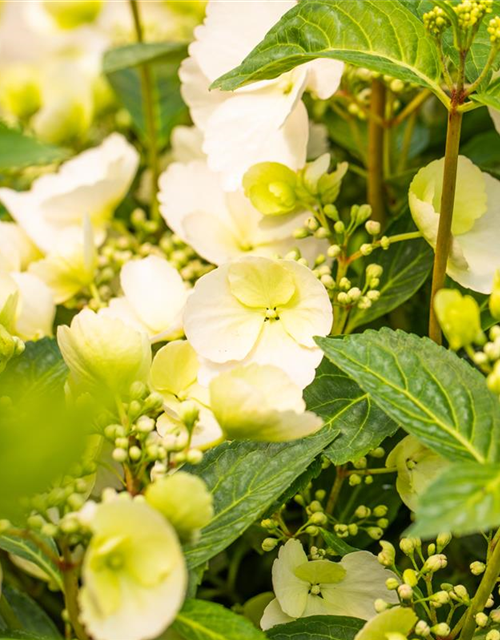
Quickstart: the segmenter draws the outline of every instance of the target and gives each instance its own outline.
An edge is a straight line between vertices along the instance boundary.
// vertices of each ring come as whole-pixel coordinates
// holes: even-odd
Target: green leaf
[[[476,93],[471,95],[472,100],[486,106],[491,107],[497,110],[500,110],[500,78],[498,78],[490,84],[484,92]]]
[[[215,515],[211,522],[202,532],[201,539],[194,545],[190,545],[185,548],[186,559],[190,569],[205,562],[227,547],[243,533],[278,498],[283,494],[290,484],[306,470],[316,457],[332,442],[339,432],[331,423],[311,437],[289,443],[272,444],[249,442],[227,442],[207,452],[199,465],[190,468],[190,472],[203,478],[214,497]],[[355,399],[353,406],[358,403]]]
[[[33,137],[24,134],[19,131],[9,128],[0,122],[0,171],[16,170],[31,166],[46,165],[60,162],[68,158],[70,154],[68,150],[51,145],[42,143]]]
[[[179,64],[187,55],[187,44],[176,42],[159,42],[157,43],[136,43],[114,48],[105,52],[103,60],[103,73],[107,75],[115,72],[134,67],[147,63],[160,61],[165,62],[167,61]]]
[[[355,636],[364,625],[366,621],[355,618],[340,616],[336,616],[319,615],[300,619],[294,621],[289,623],[276,626],[266,632],[268,637],[272,640],[353,640]]]
[[[496,131],[490,130],[476,135],[467,142],[461,149],[461,153],[469,158],[483,171],[490,172],[495,178],[500,178],[500,152],[499,135]]]
[[[6,630],[0,630],[0,640],[59,640],[60,635],[46,636],[35,635],[30,632],[26,632],[22,631],[5,629]]]
[[[232,612],[221,605],[199,600],[187,600],[171,627],[184,640],[265,640],[266,636],[245,618]]]
[[[337,59],[428,88],[444,101],[449,102],[440,85],[440,70],[438,54],[420,19],[401,3],[393,0],[302,0],[298,5],[290,10],[269,32],[264,39],[245,59],[240,66],[216,80],[213,86],[226,90],[233,90],[243,85],[260,80],[274,78],[299,65],[317,58],[328,58]]]
[[[472,462],[450,465],[430,486],[419,499],[416,515],[416,523],[411,530],[414,535],[425,537],[435,536],[444,530],[459,535],[464,535],[487,530],[500,525],[500,464],[480,464]]]
[[[54,640],[62,637],[61,636],[55,624],[43,609],[29,596],[6,585],[3,590],[2,597],[5,597],[17,618],[23,624],[23,631],[26,635],[20,637],[34,638],[33,634],[37,634],[36,638],[50,638]],[[3,622],[0,615],[0,640],[8,627]]]
[[[123,105],[129,112],[135,129],[143,143],[148,144],[148,137],[142,88],[142,77],[140,65],[147,61],[152,83],[153,106],[157,134],[156,143],[159,149],[167,144],[172,129],[178,124],[187,121],[187,109],[180,94],[180,81],[178,77],[178,70],[180,63],[186,54],[186,48],[184,44],[161,43],[132,45],[108,51],[104,58],[104,68],[109,82]]]
[[[343,339],[320,338],[316,340],[327,356],[340,368],[354,379],[371,397],[376,404],[402,427],[436,452],[453,461],[497,462],[500,458],[498,446],[500,439],[500,406],[497,398],[487,388],[484,377],[475,369],[454,353],[439,346],[429,339],[384,328],[378,332],[369,330],[363,334],[348,336]]]
[[[321,529],[321,535],[328,548],[330,548],[342,557],[359,549],[353,547],[337,536],[336,534],[325,529]]]
[[[33,541],[29,539],[17,536],[5,535],[0,535],[0,548],[7,552],[18,556],[38,566],[51,580],[61,591],[63,587],[61,572],[51,556],[58,556],[58,551],[52,539],[46,537],[39,534],[32,534],[35,539],[40,542],[43,547],[47,549],[48,553],[44,553],[38,545]]]
[[[375,256],[371,256],[366,263],[376,263],[383,267],[383,272],[379,289],[381,293],[380,299],[367,310],[354,309],[350,315],[346,333],[350,333],[357,327],[370,323],[397,308],[414,295],[421,287],[427,279],[432,268],[434,252],[424,239],[417,239],[392,244],[387,251],[379,251]],[[409,231],[408,225],[406,221],[397,222],[389,228],[388,235]]]
[[[317,372],[314,382],[305,389],[304,396],[308,408],[322,417],[326,425],[339,430],[339,435],[325,451],[325,455],[335,464],[343,464],[349,461],[356,460],[375,448],[387,437],[393,434],[399,426],[374,404],[368,396],[352,379],[331,363],[328,359],[324,359]]]

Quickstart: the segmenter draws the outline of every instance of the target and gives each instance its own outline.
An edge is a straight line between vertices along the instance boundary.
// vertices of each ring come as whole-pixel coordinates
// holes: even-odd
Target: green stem
[[[335,480],[330,493],[326,507],[325,512],[330,515],[332,514],[336,503],[340,494],[341,489],[343,485],[344,480],[346,477],[345,471],[345,467],[341,466],[336,468],[336,475]]]
[[[422,234],[418,231],[399,234],[389,237],[390,242],[391,246],[393,243],[410,240],[417,239],[422,237]],[[348,259],[348,264],[350,264],[364,255],[359,251],[351,255]],[[382,244],[382,240],[380,239],[372,243],[373,249],[379,248]]]
[[[23,627],[16,614],[7,600],[3,593],[0,597],[0,616],[3,620],[9,629],[16,630],[21,630]]]
[[[486,570],[483,575],[482,579],[473,599],[465,616],[464,622],[460,638],[463,640],[471,640],[476,628],[475,615],[483,610],[494,588],[500,573],[500,528],[495,535],[491,544],[491,554],[488,560]]]
[[[385,118],[386,96],[386,88],[383,82],[378,79],[373,79],[371,86],[371,102],[370,109],[373,117],[369,119],[368,134],[368,166],[367,199],[372,208],[372,218],[382,224],[385,222],[384,187],[383,165],[384,163],[384,127],[378,123],[377,118],[384,122]]]
[[[448,123],[442,192],[437,240],[436,244],[432,284],[429,327],[429,336],[438,344],[442,344],[442,336],[441,329],[434,310],[434,298],[437,292],[444,286],[446,275],[446,269],[452,241],[452,236],[451,232],[455,197],[460,139],[462,119],[462,114],[453,106],[448,115]]]
[[[155,220],[160,220],[157,195],[158,191],[159,167],[159,155],[157,145],[157,138],[155,106],[153,96],[153,83],[151,69],[147,63],[140,66],[142,97],[145,116],[147,135],[148,166],[151,172],[151,217]],[[129,0],[131,10],[133,18],[137,41],[140,43],[144,43],[144,33],[138,5],[138,0]]]
[[[401,148],[400,155],[397,167],[397,172],[402,172],[405,170],[410,150],[416,123],[417,119],[418,112],[414,111],[410,116],[406,124]]]
[[[69,548],[65,543],[61,542],[60,546],[63,556],[62,570],[64,590],[65,604],[72,627],[75,634],[79,640],[91,640],[79,620],[78,592],[79,588],[78,581],[78,577]]]
[[[416,112],[423,104],[433,93],[429,90],[425,89],[415,96],[406,106],[391,122],[391,126],[395,127],[402,123],[406,118]]]

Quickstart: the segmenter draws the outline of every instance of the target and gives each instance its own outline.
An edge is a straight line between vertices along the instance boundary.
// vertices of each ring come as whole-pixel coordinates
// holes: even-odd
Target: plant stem
[[[78,585],[78,578],[69,548],[65,543],[61,542],[60,546],[63,556],[63,560],[61,568],[63,577],[65,604],[72,627],[75,634],[79,640],[90,640],[85,630],[79,620],[79,608],[77,599],[79,586]]]
[[[422,237],[421,231],[414,231],[416,232],[411,232],[399,234],[393,236],[389,236],[390,244],[403,241],[417,239]],[[347,262],[350,264],[359,258],[363,257],[362,251],[357,251],[348,258]],[[372,245],[373,249],[379,248],[382,244],[382,240],[380,239],[373,242]]]
[[[141,78],[141,87],[147,134],[148,165],[151,172],[151,216],[155,221],[160,219],[157,199],[159,172],[159,157],[157,145],[156,117],[153,93],[153,83],[150,65],[146,63],[139,67]],[[137,42],[144,43],[144,33],[139,10],[138,0],[129,0],[131,10],[136,34]]]
[[[447,262],[452,240],[451,230],[455,197],[459,149],[462,119],[462,115],[453,105],[448,115],[448,123],[444,169],[442,195],[440,209],[438,233],[435,254],[432,284],[429,327],[429,336],[438,344],[442,344],[442,336],[441,329],[434,310],[434,298],[437,292],[443,287],[445,282]]]
[[[340,493],[344,480],[346,477],[345,470],[345,466],[340,466],[336,468],[336,477],[329,496],[325,511],[327,514],[331,515],[332,513]]]
[[[433,93],[429,90],[425,89],[415,96],[406,106],[391,122],[391,126],[397,126],[403,122],[407,117],[417,111],[423,104]]]
[[[490,550],[491,554],[488,560],[486,570],[483,575],[482,579],[468,610],[465,617],[460,638],[463,640],[471,640],[476,628],[475,616],[484,609],[485,605],[493,590],[497,581],[500,571],[500,528],[492,541]]]
[[[384,190],[383,162],[384,164],[384,127],[378,124],[376,117],[384,121],[385,117],[386,95],[386,88],[382,81],[378,79],[373,79],[371,86],[371,102],[370,109],[373,116],[369,121],[368,136],[368,172],[367,195],[368,202],[372,208],[372,219],[383,224],[385,221]]]
[[[7,600],[3,593],[0,597],[0,616],[3,620],[9,629],[15,630],[19,630],[23,628],[21,623],[18,618],[16,614]]]

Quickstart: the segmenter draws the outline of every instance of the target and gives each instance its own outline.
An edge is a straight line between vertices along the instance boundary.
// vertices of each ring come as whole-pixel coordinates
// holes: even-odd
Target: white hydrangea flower
[[[59,243],[67,238],[67,234],[73,232],[76,238],[80,236],[84,216],[89,215],[95,235],[97,244],[101,243],[105,234],[105,226],[115,209],[129,189],[138,167],[139,156],[135,148],[120,134],[111,134],[100,146],[85,151],[62,165],[57,173],[43,176],[35,181],[29,191],[19,192],[6,188],[0,189],[0,199],[13,217],[37,246],[46,253],[56,249]]]
[[[213,173],[204,160],[195,160],[186,164],[172,163],[160,178],[159,187],[160,212],[171,229],[200,255],[213,264],[219,265],[243,255],[283,256],[294,247],[298,247],[304,257],[311,260],[320,253],[326,251],[328,245],[324,241],[311,238],[298,241],[292,237],[293,232],[302,225],[308,214],[304,212],[273,217],[260,214],[245,196],[242,189],[229,193],[224,191],[220,174]]]
[[[262,39],[270,28],[280,19],[282,15],[297,3],[293,0],[250,0],[236,3],[211,1],[208,5],[205,23],[195,29],[195,39],[189,48],[190,57],[181,64],[182,94],[190,109],[194,122],[204,133],[203,149],[207,155],[210,169],[224,174],[224,187],[230,190],[238,189],[245,171],[254,164],[264,161],[281,162],[295,169],[305,164],[308,133],[308,116],[301,98],[306,88],[322,99],[330,97],[339,86],[344,63],[331,60],[318,60],[299,67],[274,80],[265,81],[227,93],[216,90],[209,92],[209,85],[220,76],[238,65]]]
[[[184,315],[185,334],[200,358],[201,364],[199,379],[203,385],[215,375],[240,363],[274,364],[286,371],[292,380],[302,388],[310,383],[322,358],[322,351],[315,345],[314,336],[327,336],[332,326],[332,306],[326,289],[308,268],[290,260],[273,260],[261,257],[247,257],[219,267],[201,278],[197,283],[187,303]]]
[[[147,381],[151,363],[151,348],[146,335],[131,328],[118,319],[99,315],[88,309],[84,309],[73,318],[70,326],[58,326],[57,339],[63,357],[70,371],[70,385],[79,391],[89,391],[101,394],[107,390],[117,395],[128,395],[131,384],[137,381]]]
[[[457,185],[452,226],[452,242],[447,269],[448,275],[464,287],[486,294],[491,293],[495,271],[500,267],[500,181],[483,172],[466,157],[459,155]],[[439,213],[443,183],[444,158],[432,162],[417,173],[410,186],[409,197],[410,208],[415,222],[424,237],[431,246],[436,247],[439,221]]]
[[[0,270],[11,272],[24,271],[30,263],[41,257],[40,253],[27,235],[19,225],[13,222],[0,221]]]
[[[301,388],[294,384],[282,369],[271,365],[259,365],[254,363],[246,366],[238,366],[219,375],[210,382],[210,406],[218,422],[227,438],[242,440],[246,439],[269,442],[285,442],[301,438],[317,432],[323,424],[322,419],[312,412],[306,411]]]
[[[209,406],[209,395],[208,388],[198,384],[199,363],[195,352],[191,345],[186,341],[177,340],[169,343],[163,347],[156,353],[151,366],[150,377],[151,386],[157,391],[163,395],[165,411],[157,420],[157,430],[162,437],[180,436],[188,438],[187,428],[182,422],[179,415],[183,401],[194,402],[199,411],[199,419],[193,430],[190,443],[191,447],[203,450],[213,445],[221,440],[223,434]]]
[[[52,335],[53,326],[55,315],[55,305],[52,293],[45,283],[33,274],[22,272],[0,272],[0,315],[11,298],[13,312],[12,333],[24,340],[32,340]]]
[[[89,523],[93,536],[84,558],[82,571],[83,585],[79,595],[82,621],[91,636],[97,640],[145,640],[156,638],[174,619],[183,602],[187,586],[187,571],[183,554],[175,531],[166,519],[142,499],[132,499],[125,493],[116,498],[100,504],[94,509]]]
[[[158,256],[149,256],[145,258],[129,262],[123,266],[120,275],[120,281],[124,296],[112,299],[108,307],[100,310],[100,315],[120,319],[127,325],[144,332],[154,341],[171,339],[182,334],[182,315],[188,296],[188,290],[177,270],[165,259]]]
[[[385,581],[391,574],[380,565],[376,556],[366,551],[353,552],[347,555],[338,563],[327,560],[319,560],[309,561],[300,541],[292,539],[280,548],[278,557],[274,562],[272,572],[273,586],[276,597],[265,609],[261,622],[262,629],[266,630],[276,625],[286,623],[298,618],[316,615],[331,615],[348,616],[368,620],[375,616],[374,601],[382,595],[387,602],[395,604],[399,601],[396,592],[388,592],[385,586]]]

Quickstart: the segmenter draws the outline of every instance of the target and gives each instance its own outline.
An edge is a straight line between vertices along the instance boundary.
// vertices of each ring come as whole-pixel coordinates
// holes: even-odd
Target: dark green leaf
[[[269,444],[250,442],[227,442],[206,453],[201,463],[189,470],[202,477],[214,495],[215,516],[211,522],[203,531],[199,542],[185,549],[188,566],[195,567],[205,562],[227,547],[245,531],[289,486],[298,477],[306,470],[316,457],[329,445],[339,432],[333,425],[329,424],[316,434],[307,438],[289,443],[277,444]],[[358,400],[353,400],[352,407],[346,408],[346,413],[357,405]]]
[[[484,531],[500,525],[500,464],[487,464],[483,465],[472,462],[451,465],[429,486],[420,498],[416,513],[416,523],[411,531],[416,535],[426,537],[434,536],[443,531],[447,531],[461,535]]]
[[[454,461],[495,462],[499,460],[500,424],[500,406],[497,398],[487,388],[484,377],[477,371],[454,353],[439,346],[429,339],[385,328],[377,332],[371,330],[359,335],[348,336],[343,339],[318,338],[317,342],[329,358],[340,368],[349,375],[370,395],[374,402],[406,430],[441,455]]]
[[[31,166],[40,165],[46,165],[63,161],[70,155],[68,150],[51,145],[44,144],[32,137],[10,128],[0,122],[0,171],[20,169]]]
[[[45,636],[35,635],[30,632],[26,632],[22,631],[5,629],[6,630],[0,630],[0,640],[58,640],[62,636],[57,635],[51,636]]]
[[[446,102],[446,98],[440,86],[440,69],[438,56],[433,42],[427,35],[421,20],[399,2],[392,0],[304,0],[288,12],[269,32],[265,38],[245,59],[240,66],[218,79],[213,85],[224,90],[233,90],[245,84],[259,80],[273,78],[299,65],[317,58],[331,58],[341,60],[429,88]]]
[[[364,625],[366,621],[355,618],[340,616],[332,616],[320,615],[299,619],[290,623],[276,626],[267,631],[267,636],[273,640],[353,640],[355,636]]]
[[[500,111],[500,78],[498,78],[488,86],[486,90],[480,93],[472,94],[471,99],[481,104],[495,109]]]
[[[304,396],[308,409],[320,415],[327,425],[340,431],[339,435],[325,451],[325,455],[335,464],[341,464],[358,459],[375,448],[387,437],[393,434],[399,426],[374,404],[365,392],[350,378],[327,359],[324,359],[317,372],[314,382],[305,389]]]
[[[384,268],[379,289],[381,293],[380,299],[367,310],[354,309],[351,313],[345,333],[350,333],[356,328],[374,321],[400,306],[415,294],[425,282],[432,268],[434,252],[424,239],[413,240],[394,243],[385,251],[379,251],[376,255],[370,256],[369,262],[378,264]],[[409,231],[405,221],[401,224],[398,220],[388,231],[388,235]]]
[[[107,75],[115,72],[134,67],[147,63],[160,61],[165,62],[167,61],[179,64],[187,55],[187,45],[183,43],[173,42],[159,42],[157,43],[139,43],[131,44],[111,49],[106,52],[103,59],[103,73]]]
[[[358,550],[357,548],[353,547],[346,542],[342,539],[337,536],[336,534],[325,529],[321,529],[321,535],[327,547],[332,549],[334,551],[340,556],[344,557],[343,556]]]
[[[265,640],[266,636],[245,618],[232,612],[219,604],[198,600],[187,600],[172,626],[173,631],[177,633],[183,640]]]
[[[37,634],[37,638],[41,637],[54,639],[61,638],[60,633],[54,623],[41,607],[31,598],[26,594],[18,591],[6,585],[3,590],[3,595],[11,607],[18,620],[22,623],[27,638],[34,638],[33,634]],[[0,615],[0,640],[8,626],[4,625]]]
[[[461,153],[469,158],[484,171],[491,173],[495,177],[500,178],[500,141],[499,134],[495,131],[491,130],[477,134],[470,140],[466,144],[461,147]]]

